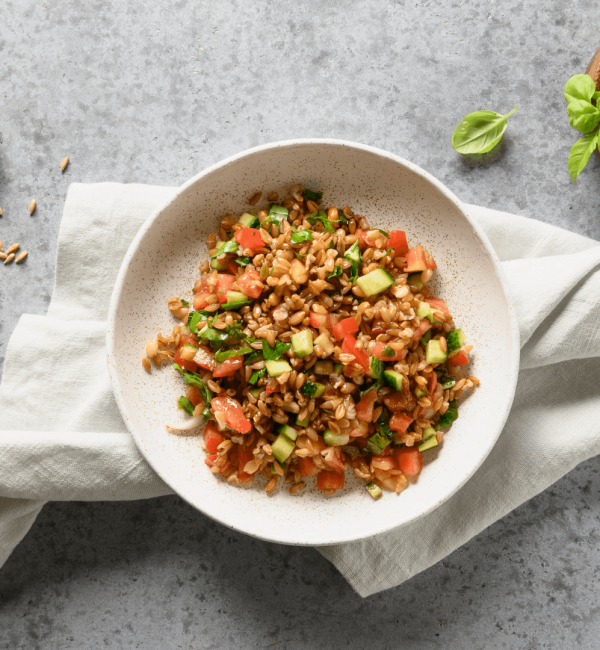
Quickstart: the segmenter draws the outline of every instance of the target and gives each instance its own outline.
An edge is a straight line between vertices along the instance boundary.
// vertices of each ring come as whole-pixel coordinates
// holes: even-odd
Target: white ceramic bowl
[[[224,525],[265,540],[296,545],[323,545],[353,541],[396,528],[432,511],[466,483],[487,456],[499,436],[511,406],[517,378],[519,354],[518,329],[505,278],[487,238],[454,195],[425,171],[387,152],[362,145],[334,140],[299,140],[271,144],[248,150],[205,170],[183,186],[171,200],[148,219],[132,243],[120,269],[111,302],[107,340],[109,369],[121,413],[143,455],[164,481],[193,506]],[[425,466],[418,480],[399,496],[391,493],[374,502],[361,483],[347,472],[347,487],[330,497],[318,492],[313,483],[299,496],[290,496],[285,487],[267,496],[261,476],[250,489],[233,487],[216,478],[205,465],[200,436],[183,436],[167,433],[164,424],[178,418],[176,399],[184,392],[180,377],[168,366],[147,374],[140,363],[146,342],[160,331],[170,331],[175,324],[167,308],[167,298],[189,289],[198,275],[199,262],[207,257],[206,238],[224,215],[248,210],[247,199],[260,189],[265,196],[275,190],[283,197],[296,182],[325,192],[325,204],[349,205],[376,227],[406,229],[409,243],[422,242],[431,250],[438,264],[434,294],[447,300],[457,323],[465,330],[468,343],[475,344],[471,373],[481,378],[481,387],[460,406],[460,416],[439,448],[426,453]],[[265,197],[255,208],[266,207]]]

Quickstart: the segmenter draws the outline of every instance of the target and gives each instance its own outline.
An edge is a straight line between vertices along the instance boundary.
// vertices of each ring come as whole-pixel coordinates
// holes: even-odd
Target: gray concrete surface
[[[0,238],[5,244],[19,241],[31,254],[24,266],[0,267],[0,362],[20,313],[44,313],[51,297],[55,248],[64,196],[70,182],[114,181],[179,184],[212,162],[256,144],[299,136],[340,137],[382,147],[423,166],[464,200],[522,214],[600,239],[600,165],[593,159],[576,188],[567,176],[567,154],[576,137],[566,120],[561,90],[569,75],[582,71],[599,43],[597,0],[446,0],[247,2],[168,0],[161,2],[0,0],[0,207]],[[217,648],[484,649],[597,648],[599,635],[600,460],[594,458],[437,565],[398,588],[361,601],[318,552],[261,543],[215,525],[174,496],[136,503],[49,504],[0,573],[0,648]],[[470,169],[450,147],[451,132],[464,113],[483,108],[506,112],[518,103],[521,108],[510,121],[503,158],[490,166]],[[58,164],[66,154],[72,159],[62,176]],[[26,208],[33,197],[39,204],[32,218]]]

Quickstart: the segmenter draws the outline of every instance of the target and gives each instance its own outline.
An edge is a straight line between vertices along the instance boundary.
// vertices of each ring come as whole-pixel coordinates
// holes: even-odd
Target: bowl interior
[[[182,188],[176,197],[144,225],[125,258],[113,295],[108,332],[109,368],[121,412],[143,454],[164,481],[196,508],[227,526],[258,537],[282,543],[316,545],[353,541],[402,525],[436,508],[467,480],[491,450],[508,414],[515,388],[518,353],[515,323],[492,250],[465,215],[457,199],[424,171],[389,154],[350,143],[304,141],[272,145],[248,152],[205,171]],[[247,198],[261,190],[264,198],[254,209],[266,207],[266,195],[275,190],[282,198],[297,181],[325,192],[325,204],[349,205],[376,227],[406,229],[409,244],[424,243],[432,252],[438,265],[433,294],[446,299],[458,325],[464,329],[468,343],[475,344],[471,373],[481,378],[481,387],[461,404],[460,416],[441,446],[426,453],[426,464],[419,480],[399,496],[389,493],[375,503],[359,481],[347,475],[346,489],[328,497],[318,492],[312,480],[301,496],[290,496],[284,487],[266,496],[262,476],[249,488],[235,488],[216,478],[205,465],[200,436],[184,436],[167,433],[164,424],[180,418],[176,401],[183,392],[181,380],[169,366],[146,373],[140,363],[146,341],[176,325],[167,307],[167,299],[190,289],[198,275],[198,264],[207,257],[206,238],[225,214],[248,211]]]

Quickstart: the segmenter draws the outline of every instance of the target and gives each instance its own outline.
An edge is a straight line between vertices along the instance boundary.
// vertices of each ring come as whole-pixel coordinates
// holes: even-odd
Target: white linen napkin
[[[113,500],[147,498],[171,493],[139,453],[122,420],[114,400],[106,366],[105,323],[112,286],[129,243],[146,218],[173,194],[175,188],[106,183],[70,186],[59,234],[55,288],[47,317],[23,315],[9,341],[0,395],[0,566],[28,530],[45,502],[51,500]],[[475,206],[467,206],[468,213],[481,224],[503,263],[516,302],[521,334],[521,370],[514,406],[498,442],[478,472],[457,494],[429,515],[399,529],[361,542],[318,549],[332,562],[362,597],[397,585],[443,558],[502,516],[552,484],[581,461],[600,453],[600,243],[533,220]]]

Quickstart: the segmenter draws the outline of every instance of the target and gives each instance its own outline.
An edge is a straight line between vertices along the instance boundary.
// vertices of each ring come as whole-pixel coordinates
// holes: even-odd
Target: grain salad
[[[437,266],[432,254],[420,243],[409,248],[405,231],[376,229],[348,206],[324,206],[322,193],[308,190],[298,183],[281,202],[277,193],[268,193],[269,209],[224,217],[217,232],[207,236],[210,259],[201,263],[193,288],[168,300],[168,308],[178,323],[169,334],[160,334],[146,344],[143,366],[150,373],[154,366],[172,365],[186,388],[177,405],[190,416],[185,422],[166,425],[171,432],[193,432],[206,422],[203,434],[206,464],[212,473],[234,485],[249,486],[261,473],[267,494],[275,491],[280,484],[288,484],[291,495],[301,493],[316,475],[316,488],[329,495],[344,487],[347,470],[366,483],[366,490],[375,500],[386,490],[400,494],[421,472],[423,454],[441,444],[445,433],[458,416],[458,399],[480,381],[466,372],[472,347],[454,321],[445,301],[432,295],[428,287]],[[257,191],[247,202],[253,207],[263,195]]]

